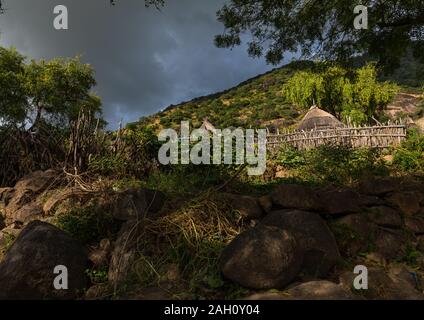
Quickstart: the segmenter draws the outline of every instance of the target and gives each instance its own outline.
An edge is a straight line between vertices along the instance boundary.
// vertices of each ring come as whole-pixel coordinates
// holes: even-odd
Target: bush
[[[117,224],[110,213],[101,212],[95,205],[91,205],[85,208],[75,209],[59,215],[56,219],[56,225],[61,229],[71,234],[82,243],[86,244],[90,244],[98,242],[102,239],[111,237],[118,232],[119,224]]]
[[[336,66],[331,66],[319,71],[301,71],[294,74],[283,87],[283,93],[291,102],[305,110],[315,103],[322,108],[331,113],[340,119],[345,119],[358,124],[366,123],[390,102],[398,91],[398,87],[390,82],[379,83],[377,80],[377,71],[375,65],[370,64],[356,70],[351,70]]]
[[[407,140],[402,143],[401,146],[394,150],[394,154],[393,163],[396,169],[402,172],[416,174],[422,174],[424,171],[424,135],[421,134],[415,129],[409,130]]]
[[[305,151],[298,151],[294,149],[286,149],[280,155],[278,162],[286,168],[291,169],[295,172],[295,176],[305,181],[319,184],[324,183],[349,184],[367,176],[376,175],[385,175],[389,171],[381,157],[381,152],[377,149],[364,148],[360,149],[354,149],[346,146],[336,145],[322,145],[317,148]]]

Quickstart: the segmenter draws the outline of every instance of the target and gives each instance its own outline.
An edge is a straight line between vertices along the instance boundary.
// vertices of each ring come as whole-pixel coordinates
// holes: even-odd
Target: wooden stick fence
[[[291,132],[287,131],[280,133],[267,135],[267,143],[268,149],[277,149],[284,145],[289,145],[301,150],[314,148],[320,145],[329,144],[345,145],[356,148],[361,147],[387,148],[391,146],[399,145],[406,138],[407,126],[402,124],[397,124],[389,125],[368,126],[360,127],[352,127],[330,128],[322,130],[300,131],[295,131]]]

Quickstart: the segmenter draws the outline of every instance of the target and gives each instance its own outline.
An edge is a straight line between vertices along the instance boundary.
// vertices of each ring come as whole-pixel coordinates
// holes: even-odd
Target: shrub
[[[377,149],[364,148],[360,149],[354,149],[347,146],[337,145],[323,145],[314,149],[303,151],[299,151],[292,149],[286,149],[280,154],[279,161],[285,168],[294,170],[297,177],[303,180],[313,183],[324,183],[349,184],[369,175],[384,175],[389,171],[381,157],[381,152]]]
[[[393,98],[398,90],[397,86],[389,82],[379,83],[377,80],[377,71],[375,65],[370,64],[356,70],[351,70],[336,66],[331,66],[319,71],[299,71],[292,76],[283,87],[283,94],[294,104],[305,109],[315,103],[340,119],[344,118],[354,123],[361,124],[369,121],[372,117],[377,115],[377,111],[384,108]]]
[[[119,224],[116,223],[111,214],[103,212],[93,204],[85,208],[78,209],[74,209],[68,212],[59,215],[56,219],[56,225],[61,229],[70,233],[71,234],[82,243],[86,244],[90,244],[98,242],[102,239],[111,237],[118,232]]]
[[[419,174],[424,172],[424,136],[417,131],[416,129],[408,130],[408,135],[407,139],[401,145],[401,146],[394,150],[393,164],[395,168],[402,172],[415,174]]]

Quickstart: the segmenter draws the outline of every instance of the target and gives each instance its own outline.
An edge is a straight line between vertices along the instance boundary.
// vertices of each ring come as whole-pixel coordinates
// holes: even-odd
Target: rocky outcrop
[[[83,247],[68,234],[49,224],[38,221],[35,221],[28,224],[25,228],[19,235],[11,247],[7,252],[3,260],[0,264],[0,299],[73,299],[77,297],[87,285],[87,280],[85,275],[85,271],[87,267],[87,256]],[[68,271],[68,290],[56,290],[53,285],[57,275],[54,272],[56,266],[65,266]]]

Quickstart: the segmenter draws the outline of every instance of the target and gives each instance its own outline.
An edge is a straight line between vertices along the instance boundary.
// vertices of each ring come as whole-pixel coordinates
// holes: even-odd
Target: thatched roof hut
[[[311,130],[320,130],[337,127],[344,127],[343,123],[341,122],[335,117],[331,114],[321,109],[314,105],[310,109],[302,120],[297,127],[298,130],[310,131]]]
[[[204,129],[208,131],[214,133],[216,129],[213,125],[213,124],[209,122],[207,118],[205,118],[202,123],[201,127],[199,128]]]

